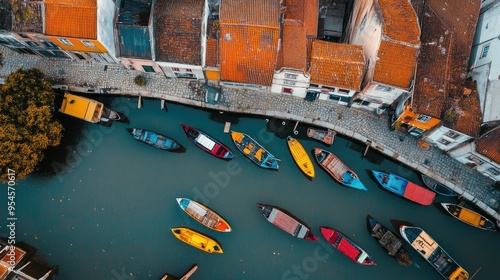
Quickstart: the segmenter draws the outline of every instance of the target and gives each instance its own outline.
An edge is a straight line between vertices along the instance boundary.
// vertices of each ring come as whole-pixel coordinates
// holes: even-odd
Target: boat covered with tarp
[[[198,147],[204,151],[218,158],[228,160],[233,158],[234,154],[228,147],[218,140],[211,136],[207,133],[197,128],[186,125],[182,123],[180,123],[187,137],[191,141]]]
[[[404,197],[409,200],[422,205],[430,205],[434,200],[436,193],[397,175],[380,171],[372,170],[373,175],[379,184],[385,189],[400,196]]]
[[[441,203],[442,207],[451,215],[455,218],[469,225],[480,229],[492,231],[496,230],[495,224],[489,219],[483,215],[477,212],[467,208],[461,205],[450,203]]]
[[[259,209],[267,221],[284,231],[293,236],[300,239],[311,240],[316,241],[318,239],[307,225],[306,225],[291,214],[284,210],[280,208],[275,206],[258,203],[257,205]]]
[[[324,238],[334,247],[350,259],[354,261],[359,264],[366,265],[376,265],[366,251],[345,235],[339,231],[333,228],[329,227],[321,226],[320,230]]]

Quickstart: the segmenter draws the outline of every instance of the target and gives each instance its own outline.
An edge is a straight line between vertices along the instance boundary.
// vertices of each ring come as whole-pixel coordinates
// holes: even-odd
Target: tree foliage
[[[44,157],[44,151],[51,146],[57,146],[61,141],[63,127],[59,122],[53,119],[51,111],[54,107],[55,95],[49,82],[45,81],[42,72],[36,68],[27,70],[19,70],[9,75],[4,84],[0,88],[0,156],[1,180],[6,182],[7,168],[14,170],[16,174],[16,179],[23,179],[33,172]]]

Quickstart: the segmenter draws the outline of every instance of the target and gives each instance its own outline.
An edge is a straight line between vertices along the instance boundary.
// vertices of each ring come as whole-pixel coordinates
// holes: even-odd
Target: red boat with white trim
[[[234,153],[226,146],[224,144],[200,129],[193,127],[180,123],[189,140],[193,142],[197,146],[201,149],[210,154],[218,158],[225,159],[230,159],[235,157]]]
[[[337,249],[342,253],[352,260],[360,264],[365,265],[376,265],[371,259],[371,257],[364,250],[351,240],[345,235],[339,231],[335,229],[329,227],[325,227],[321,226],[320,230],[323,236],[331,245]]]

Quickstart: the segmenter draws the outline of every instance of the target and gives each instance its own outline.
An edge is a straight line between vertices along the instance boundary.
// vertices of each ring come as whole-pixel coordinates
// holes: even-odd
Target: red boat
[[[320,230],[325,239],[333,246],[349,258],[354,261],[360,264],[365,265],[376,265],[371,259],[369,255],[361,248],[355,243],[346,236],[337,230],[327,227],[320,227]]]
[[[180,123],[188,138],[192,142],[201,149],[214,156],[218,158],[225,159],[230,159],[234,157],[233,153],[228,147],[205,132],[199,129]]]
[[[290,214],[283,210],[275,206],[267,205],[258,203],[257,205],[264,216],[268,221],[284,231],[297,238],[316,241],[318,239],[310,229],[296,218]]]

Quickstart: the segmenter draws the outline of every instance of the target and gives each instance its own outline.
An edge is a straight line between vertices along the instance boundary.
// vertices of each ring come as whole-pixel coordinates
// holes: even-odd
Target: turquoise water
[[[499,233],[486,232],[468,226],[446,215],[434,206],[420,206],[379,188],[369,173],[369,169],[381,169],[420,182],[418,175],[370,150],[366,158],[362,157],[364,146],[341,137],[330,147],[305,137],[305,127],[299,126],[297,138],[309,152],[315,147],[321,147],[333,152],[358,174],[368,191],[349,189],[337,183],[316,164],[316,177],[311,181],[304,176],[292,160],[285,140],[268,131],[266,119],[210,112],[179,105],[167,104],[168,112],[160,110],[160,101],[145,100],[141,109],[137,109],[136,99],[117,98],[110,107],[128,114],[131,124],[116,123],[107,128],[61,116],[67,127],[63,144],[51,153],[39,174],[22,181],[16,187],[16,240],[26,242],[39,249],[40,256],[51,265],[59,265],[59,274],[53,279],[160,279],[165,272],[180,275],[195,262],[200,266],[191,279],[392,279],[440,279],[440,275],[407,245],[420,268],[400,266],[381,249],[367,231],[365,216],[369,214],[393,230],[390,219],[406,220],[424,229],[472,275],[479,270],[474,279],[495,279]],[[309,225],[316,235],[320,236],[319,226],[334,227],[348,235],[371,255],[377,266],[367,267],[356,264],[334,249],[320,237],[319,242],[296,239],[266,221],[256,206],[258,202],[279,206],[289,211]],[[229,135],[223,132],[224,121],[232,121],[231,129],[249,134],[277,157],[281,159],[279,172],[258,167],[236,150]],[[177,205],[176,197],[192,198],[208,206],[223,216],[233,227],[232,233],[219,233],[204,227],[188,217]],[[200,128],[227,144],[238,157],[228,162],[210,156],[189,142],[180,126],[180,122]],[[130,127],[146,128],[173,137],[188,149],[184,154],[164,152],[137,142],[125,130]],[[208,254],[181,242],[174,237],[169,228],[187,226],[213,237],[221,243],[224,254]],[[270,123],[282,138],[285,133],[280,121]],[[450,198],[437,196],[436,202],[454,201]],[[1,224],[0,235],[8,235],[7,227]],[[47,174],[48,167],[57,168],[56,174]],[[0,213],[3,218],[7,212],[7,204]],[[6,192],[0,195],[5,202]]]

